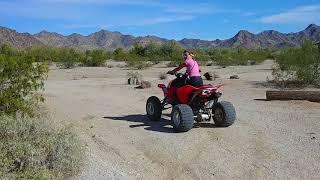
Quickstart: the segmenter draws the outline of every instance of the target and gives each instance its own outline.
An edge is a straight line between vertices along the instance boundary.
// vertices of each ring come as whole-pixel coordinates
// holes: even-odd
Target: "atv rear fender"
[[[168,92],[168,90],[165,84],[158,84],[158,87],[161,88],[164,94],[164,96],[166,96]]]

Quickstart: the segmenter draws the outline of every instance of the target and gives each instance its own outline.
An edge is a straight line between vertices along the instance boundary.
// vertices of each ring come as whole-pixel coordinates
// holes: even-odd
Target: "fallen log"
[[[281,91],[267,91],[266,94],[266,99],[269,100],[306,100],[314,102],[320,102],[320,91],[290,91],[285,90]]]

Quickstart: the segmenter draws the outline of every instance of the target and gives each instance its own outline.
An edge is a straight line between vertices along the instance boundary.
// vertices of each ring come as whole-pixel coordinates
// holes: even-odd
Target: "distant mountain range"
[[[163,43],[171,40],[154,36],[135,37],[130,35],[124,35],[119,32],[114,32],[103,30],[91,34],[87,36],[75,33],[68,36],[64,36],[60,34],[52,32],[43,31],[39,33],[32,35],[28,33],[20,33],[14,30],[0,26],[0,43],[6,43],[18,48],[24,48],[42,45],[47,45],[57,47],[72,47],[85,50],[90,49],[102,49],[113,50],[117,48],[131,48],[133,44],[137,42],[145,44],[151,41],[158,43]],[[287,34],[278,32],[273,30],[264,31],[258,34],[254,34],[244,30],[239,31],[234,37],[224,40],[217,39],[212,41],[196,39],[183,39],[176,42],[187,48],[208,48],[212,47],[231,48],[274,48],[295,47],[300,45],[304,39],[309,39],[318,42],[320,41],[320,26],[311,23],[305,30],[295,33],[291,33]]]

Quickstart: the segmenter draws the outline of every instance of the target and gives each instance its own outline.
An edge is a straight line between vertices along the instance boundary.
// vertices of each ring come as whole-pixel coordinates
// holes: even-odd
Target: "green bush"
[[[130,57],[127,62],[127,66],[132,68],[142,70],[140,69],[145,69],[151,66],[153,64],[150,62],[148,62],[148,58],[146,57],[140,57],[136,55],[130,55]]]
[[[146,47],[145,47],[142,45],[138,43],[135,43],[129,53],[135,55],[144,57],[145,55],[146,57]]]
[[[65,48],[63,49],[59,49],[58,52],[58,60],[57,58],[59,65],[63,68],[70,69],[75,67],[76,63],[80,61],[80,55],[75,49],[69,48]]]
[[[84,66],[93,67],[97,67],[104,66],[104,64],[106,61],[106,56],[103,51],[104,50],[97,50],[89,51],[90,50],[86,51],[84,60],[82,61],[82,65]]]
[[[139,69],[143,69],[149,67],[150,65],[159,63],[161,61],[171,61],[175,63],[175,64],[179,64],[181,61],[181,57],[183,50],[183,48],[178,44],[174,41],[170,41],[160,45],[154,42],[150,42],[144,45],[143,44],[135,43],[133,47],[133,48],[128,51],[126,51],[121,48],[116,49],[113,53],[113,59],[118,60],[127,61],[128,66],[131,67]]]
[[[310,41],[305,41],[300,48],[292,48],[286,49],[281,52],[276,57],[276,61],[278,65],[273,72],[276,84],[281,84],[282,87],[290,85],[301,86],[308,85],[312,85],[320,87],[320,47]]]
[[[48,70],[47,65],[43,63],[34,63],[28,56],[24,55],[15,55],[11,56],[1,50],[0,55],[0,85],[0,112],[8,113],[13,114],[19,111],[24,114],[32,115],[34,114],[33,110],[38,104],[44,100],[42,95],[38,94],[37,91],[43,89],[44,85],[44,80],[46,79]]]
[[[111,58],[116,60],[128,62],[129,66],[141,68],[149,67],[144,62],[148,61],[156,64],[162,61],[171,61],[171,64],[179,64],[181,61],[183,49],[176,41],[168,41],[161,44],[152,41],[144,44],[140,43],[135,43],[131,49],[127,50],[120,48],[117,49],[112,52],[103,50],[88,50],[84,52],[71,48],[58,48],[46,46],[41,46],[28,49],[24,51],[18,52],[14,50],[7,45],[1,47],[0,51],[9,54],[21,54],[28,55],[29,58],[37,62],[56,62],[63,68],[73,68],[76,64],[81,63],[82,66],[103,66],[106,60]],[[212,61],[219,65],[244,65],[248,64],[248,60],[258,63],[273,57],[271,50],[263,49],[252,50],[239,48],[240,49],[224,49],[211,48],[207,49],[194,49],[195,57],[199,62],[201,64],[206,64],[207,61]]]
[[[41,46],[39,47],[31,48],[26,50],[25,54],[26,54],[32,59],[35,61],[40,62],[57,62],[60,66],[60,67],[69,69],[75,67],[77,63],[81,63],[81,65],[86,66],[92,67],[103,66],[106,60],[111,58],[113,53],[102,50],[88,50],[84,52],[82,51],[77,50],[73,48],[58,48],[46,46]]]
[[[0,54],[6,56],[12,56],[17,55],[18,52],[10,46],[6,44],[2,44],[0,47]]]
[[[114,50],[113,55],[113,59],[120,61],[126,61],[128,60],[128,56],[129,56],[127,52],[123,51],[125,50],[121,48],[118,48]]]
[[[171,61],[180,62],[182,58],[183,48],[174,41],[170,41],[168,42],[167,42],[162,45],[160,50],[162,55],[165,58],[162,60],[167,60]]]
[[[195,54],[195,58],[198,62],[198,63],[202,65],[202,64],[206,64],[205,62],[211,61],[211,57],[210,56],[205,50],[201,49],[196,49],[192,52]],[[180,58],[180,62],[181,60],[183,58]]]
[[[236,65],[247,65],[249,60],[258,63],[260,63],[267,59],[271,59],[272,58],[271,54],[272,52],[271,50],[263,49],[246,49],[240,48],[238,49],[209,49],[205,52],[209,55],[211,60],[215,62],[219,65],[225,66]]]
[[[83,155],[83,151],[78,139],[73,135],[69,129],[57,129],[53,128],[40,119],[34,119],[19,117],[14,118],[9,116],[1,115],[0,118],[0,179],[60,179],[69,177],[73,175],[78,171],[81,161]]]
[[[28,49],[21,53],[26,54],[35,61],[40,62],[56,62],[63,68],[73,68],[77,63],[81,63],[82,66],[103,66],[106,60],[112,58],[121,61],[127,61],[130,66],[136,68],[143,68],[148,67],[147,61],[156,64],[162,61],[171,61],[171,64],[179,64],[181,61],[183,49],[176,41],[170,41],[160,44],[152,41],[145,44],[135,43],[130,50],[119,48],[111,52],[103,50],[88,50],[84,52],[71,48],[57,48],[46,46],[42,46]],[[272,51],[264,49],[251,50],[247,49],[223,49],[211,48],[209,49],[194,49],[195,57],[199,62],[201,64],[205,64],[209,61],[213,61],[220,65],[246,65],[249,60],[259,63],[266,59],[272,58]],[[13,50],[8,46],[3,46],[1,51],[11,54],[20,53]]]
[[[56,48],[51,47],[47,46],[38,46],[40,47],[36,47],[28,49],[27,52],[30,58],[31,56],[35,61],[40,62],[50,62],[57,61],[58,57],[57,56],[58,49]]]

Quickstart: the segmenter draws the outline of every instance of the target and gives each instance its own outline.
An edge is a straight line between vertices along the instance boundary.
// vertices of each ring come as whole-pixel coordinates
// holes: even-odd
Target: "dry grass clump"
[[[75,174],[79,169],[83,155],[82,147],[80,145],[79,141],[69,129],[65,128],[60,129],[54,128],[41,119],[33,119],[19,116],[15,117],[5,115],[1,115],[0,118],[0,179],[60,179],[69,177]]]
[[[142,81],[142,75],[138,72],[134,72],[132,71],[127,73],[128,80],[128,84],[131,85],[140,85],[140,84]]]

